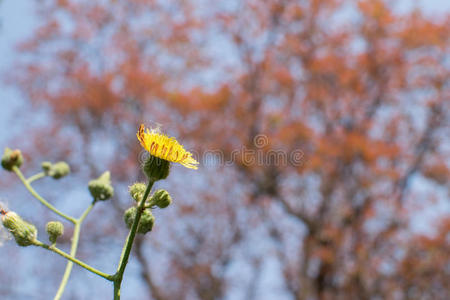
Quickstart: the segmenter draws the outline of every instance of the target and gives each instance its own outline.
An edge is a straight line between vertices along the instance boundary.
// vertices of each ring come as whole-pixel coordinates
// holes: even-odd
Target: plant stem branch
[[[37,240],[34,243],[35,246],[38,246],[48,250],[52,251],[69,260],[75,263],[89,271],[110,281],[114,281],[114,275],[110,275],[103,272],[75,258],[56,247],[52,245],[48,245]]]
[[[70,254],[71,257],[75,257],[77,251],[79,240],[81,225],[84,220],[93,207],[96,202],[95,198],[91,204],[76,221],[74,228],[74,232],[73,234],[71,247]],[[68,260],[64,274],[57,292],[53,300],[60,300],[67,284],[69,278],[73,267],[73,262]]]
[[[153,185],[155,181],[149,181],[143,197],[142,197],[141,201],[138,205],[135,218],[132,225],[124,246],[121,256],[118,268],[116,273],[114,276],[114,300],[120,300],[120,290],[124,272],[128,261],[133,244],[136,235],[139,222],[142,214],[145,209],[145,203],[147,199]]]
[[[16,174],[22,182],[28,191],[38,200],[44,205],[55,213],[74,224],[76,223],[76,219],[63,213],[56,208],[48,202],[36,192],[30,184],[29,181],[27,181],[18,167],[14,166],[12,169]]]
[[[43,172],[41,172],[36,174],[32,176],[30,176],[27,180],[27,182],[30,184],[35,181],[42,178],[46,177],[46,174]]]

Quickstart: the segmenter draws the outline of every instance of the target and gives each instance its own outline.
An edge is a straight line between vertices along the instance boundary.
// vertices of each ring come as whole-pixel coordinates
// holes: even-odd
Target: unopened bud
[[[144,234],[152,230],[154,223],[155,219],[150,210],[146,209],[142,213],[137,230],[138,233]],[[135,206],[133,206],[126,210],[124,214],[124,220],[126,224],[129,229],[131,228],[135,218],[137,209]]]
[[[111,187],[110,176],[110,172],[106,171],[97,179],[91,180],[88,185],[89,190],[93,198],[99,200],[106,200],[110,198],[114,195],[114,190],[112,186]]]
[[[69,174],[70,173],[70,169],[69,165],[65,162],[60,161],[54,164],[52,164],[49,162],[44,162],[41,164],[42,168],[46,175],[54,178],[55,179],[59,179]]]
[[[46,230],[49,236],[49,240],[52,244],[56,243],[57,238],[63,234],[64,232],[64,226],[61,222],[55,221],[50,221],[52,222],[48,222],[46,226]]]
[[[47,175],[50,170],[52,166],[52,163],[47,161],[43,162],[42,162],[41,166],[43,171],[44,171]]]
[[[150,204],[158,206],[160,208],[165,208],[171,204],[172,200],[170,195],[166,190],[162,189],[158,190],[152,195],[152,196],[150,200]]]
[[[5,147],[4,153],[1,160],[1,164],[4,169],[8,171],[12,171],[12,168],[15,166],[19,168],[22,165],[23,161],[23,157],[20,150],[13,150],[7,147],[6,149]]]
[[[170,162],[166,160],[150,155],[148,159],[146,160],[142,166],[142,168],[144,172],[150,180],[154,182],[159,180],[164,179],[169,175],[170,169]]]
[[[140,202],[141,201],[147,187],[146,184],[142,183],[136,183],[129,187],[129,192],[131,196],[136,202]]]
[[[4,213],[1,218],[4,227],[8,229],[15,239],[17,244],[20,246],[27,246],[32,245],[36,241],[37,235],[37,230],[35,226],[25,221],[18,215],[14,212],[9,211]]]

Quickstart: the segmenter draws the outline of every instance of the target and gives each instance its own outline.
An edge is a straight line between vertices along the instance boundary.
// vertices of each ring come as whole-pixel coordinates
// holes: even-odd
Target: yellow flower
[[[150,131],[149,129],[145,130],[145,126],[141,124],[137,133],[137,137],[142,147],[146,149],[151,155],[171,162],[178,163],[188,168],[197,169],[197,164],[200,164],[192,157],[192,153],[185,150],[183,146],[179,144],[177,140],[168,136],[157,132],[153,129]]]

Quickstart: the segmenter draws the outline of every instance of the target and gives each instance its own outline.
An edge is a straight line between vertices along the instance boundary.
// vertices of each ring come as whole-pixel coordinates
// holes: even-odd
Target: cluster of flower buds
[[[154,216],[152,215],[151,208],[159,207],[160,208],[166,208],[171,204],[172,200],[170,194],[166,190],[160,189],[155,192],[146,202],[138,227],[138,233],[144,234],[152,230],[155,220]],[[132,198],[138,203],[142,200],[147,186],[143,183],[136,183],[129,187],[129,192]],[[124,221],[129,229],[133,223],[134,219],[136,215],[137,206],[133,206],[126,210],[124,216]]]
[[[114,195],[114,190],[111,184],[110,177],[110,172],[106,171],[98,178],[90,181],[88,185],[89,190],[93,198],[97,200],[102,200],[102,201],[106,200],[110,198]]]
[[[155,220],[155,219],[150,209],[144,209],[144,210],[141,216],[137,230],[138,233],[144,234],[152,230]],[[137,208],[133,206],[131,207],[125,211],[124,216],[124,220],[128,228],[130,229],[133,223],[136,216]]]
[[[14,236],[15,240],[18,245],[23,247],[33,245],[37,240],[37,230],[35,226],[23,220],[19,215],[14,212],[10,211],[6,211],[2,209],[1,212],[1,218],[3,226],[8,229],[10,233]]]
[[[70,173],[70,169],[69,165],[65,162],[61,161],[54,164],[53,164],[49,162],[43,162],[41,166],[45,174],[55,179],[59,179],[69,174]]]
[[[153,193],[153,195],[147,201],[147,207],[156,208],[154,207],[164,208],[168,207],[172,201],[170,194],[165,189],[160,189]],[[143,183],[136,183],[129,187],[129,192],[132,198],[138,203],[141,201],[146,189],[146,185]]]
[[[23,157],[20,150],[13,150],[9,148],[5,148],[4,153],[1,160],[1,164],[4,169],[11,172],[14,166],[19,168],[22,165],[23,161]]]

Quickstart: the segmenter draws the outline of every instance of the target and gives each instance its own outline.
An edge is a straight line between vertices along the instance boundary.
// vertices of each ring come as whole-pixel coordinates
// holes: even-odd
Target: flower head
[[[153,129],[150,130],[148,129],[145,130],[145,126],[141,124],[137,133],[137,137],[141,145],[145,149],[153,156],[170,162],[179,163],[185,167],[193,169],[197,169],[198,162],[192,157],[192,153],[186,151],[182,145],[180,145],[176,139],[160,133]]]
[[[165,208],[171,204],[172,200],[170,195],[166,190],[162,189],[158,190],[152,195],[152,196],[150,200],[151,205],[153,206],[157,206],[160,208]]]
[[[88,184],[88,188],[91,194],[94,199],[104,201],[110,199],[114,194],[114,189],[111,184],[110,177],[110,172],[106,170],[99,178],[91,180]]]
[[[145,209],[142,213],[141,218],[138,225],[137,232],[141,234],[144,234],[152,230],[155,220],[155,219],[150,209]],[[131,229],[133,222],[136,217],[137,207],[133,206],[131,207],[125,211],[124,216],[124,220],[128,228]]]
[[[4,169],[8,171],[12,171],[14,166],[15,167],[20,168],[23,162],[23,157],[20,150],[16,149],[17,150],[13,150],[7,147],[6,149],[5,147],[4,153],[1,159],[1,165]]]
[[[64,226],[61,222],[57,221],[49,221],[46,226],[46,230],[48,234],[50,242],[53,244],[55,244],[58,237],[62,235],[64,232]]]
[[[0,210],[2,225],[13,235],[15,239],[17,244],[24,247],[29,246],[35,244],[37,236],[37,230],[34,225],[23,220],[19,215],[14,212],[2,209]]]
[[[2,246],[4,242],[11,239],[12,237],[12,236],[6,228],[2,226],[0,226],[0,246]],[[0,202],[0,217],[2,221],[3,219],[3,217],[8,213],[6,205],[2,202]]]

